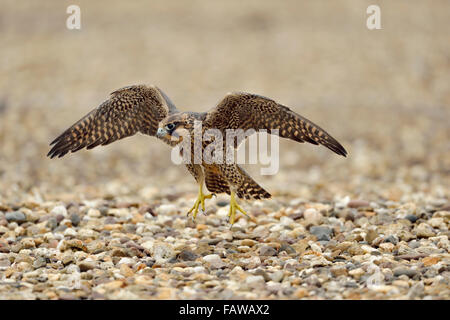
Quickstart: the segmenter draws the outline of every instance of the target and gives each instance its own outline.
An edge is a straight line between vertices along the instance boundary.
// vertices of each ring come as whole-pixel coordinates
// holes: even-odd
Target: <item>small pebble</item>
[[[72,213],[70,216],[70,218],[72,225],[76,227],[77,226],[80,224],[81,220],[80,216],[76,213]]]
[[[222,260],[219,255],[215,254],[210,254],[212,255],[207,255],[203,257],[203,261],[210,265],[211,268],[219,269],[225,266],[225,264]]]
[[[18,211],[13,211],[15,212],[7,212],[5,215],[6,220],[9,222],[13,222],[22,223],[27,221],[27,219],[26,215],[22,212]]]
[[[178,258],[183,261],[194,261],[196,260],[198,256],[193,252],[189,250],[183,250],[178,254]]]
[[[405,275],[411,278],[418,274],[418,271],[411,269],[404,268],[402,267],[398,267],[400,268],[395,268],[393,271],[394,276],[397,277],[402,276],[400,275]]]
[[[367,207],[371,204],[370,203],[364,200],[350,200],[347,205],[350,208],[354,208]]]
[[[275,256],[277,254],[277,250],[270,246],[262,246],[259,250],[260,255],[265,256]]]
[[[310,231],[310,233],[316,236],[318,241],[330,241],[333,233],[333,229],[330,228],[325,226],[312,226],[309,231]]]
[[[320,223],[322,219],[322,214],[315,209],[313,208],[309,208],[304,211],[303,215],[306,223],[316,225]]]
[[[56,206],[51,210],[50,214],[54,216],[55,217],[59,215],[63,216],[63,217],[67,216],[67,210],[65,206],[63,206],[59,205],[61,206]]]

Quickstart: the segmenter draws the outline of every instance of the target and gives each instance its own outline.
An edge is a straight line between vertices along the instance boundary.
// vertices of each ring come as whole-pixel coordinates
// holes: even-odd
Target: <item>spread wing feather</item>
[[[61,157],[70,152],[75,152],[84,148],[91,149],[99,145],[106,145],[118,140],[134,135],[138,132],[152,136],[156,134],[159,122],[170,113],[177,111],[175,107],[168,97],[158,88],[154,86],[135,85],[122,88],[111,93],[111,97],[70,127],[49,144],[53,146],[48,155],[50,158]]]
[[[248,93],[230,93],[214,108],[207,113],[205,120],[210,128],[216,128],[222,130],[224,134],[226,129],[241,129],[245,130],[252,129],[256,131],[263,129],[269,130],[274,129],[279,129],[279,136],[301,142],[308,142],[316,145],[321,144],[339,155],[346,156],[347,152],[342,145],[324,130],[309,120],[296,113],[287,107],[277,103],[273,100],[262,96]]]

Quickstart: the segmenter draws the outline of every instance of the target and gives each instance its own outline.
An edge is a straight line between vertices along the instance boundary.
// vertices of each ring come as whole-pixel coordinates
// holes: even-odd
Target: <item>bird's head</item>
[[[187,132],[191,133],[193,129],[194,125],[194,118],[188,113],[179,113],[173,114],[165,118],[159,123],[159,127],[157,131],[156,136],[160,139],[173,146],[176,145],[182,141]]]

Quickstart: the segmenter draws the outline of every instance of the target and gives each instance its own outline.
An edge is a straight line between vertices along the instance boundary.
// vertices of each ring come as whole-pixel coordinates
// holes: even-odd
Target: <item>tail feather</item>
[[[240,172],[244,177],[244,181],[241,185],[237,190],[237,194],[239,198],[252,199],[260,199],[271,198],[271,194],[268,192],[257,183],[246,173],[244,169],[239,166],[238,167],[238,168]]]

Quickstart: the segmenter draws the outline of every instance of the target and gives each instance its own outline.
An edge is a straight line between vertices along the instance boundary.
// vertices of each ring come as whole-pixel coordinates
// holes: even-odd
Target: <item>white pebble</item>
[[[84,238],[95,238],[97,232],[91,229],[83,228],[84,229],[80,229],[78,232],[79,237]]]
[[[347,207],[347,206],[350,201],[350,196],[344,196],[346,197],[337,200],[335,204],[336,207],[341,209]]]
[[[293,224],[294,222],[294,220],[293,219],[286,216],[282,216],[284,217],[281,217],[280,221],[281,225],[285,226],[289,226]]]
[[[125,264],[129,266],[133,266],[135,263],[135,262],[132,258],[124,257],[122,258],[121,258],[117,265]]]
[[[315,209],[313,208],[309,208],[304,211],[304,217],[305,221],[309,224],[313,224],[315,225],[319,224],[322,218],[322,214]]]
[[[194,273],[207,273],[205,268],[202,266],[196,266],[198,267],[194,267],[193,270]]]
[[[368,245],[362,245],[361,247],[362,251],[363,249],[365,253],[377,252],[378,250]]]
[[[249,287],[254,288],[260,288],[264,287],[265,284],[264,277],[260,275],[251,275],[246,278],[246,283]]]
[[[282,225],[278,224],[275,225],[270,228],[271,233],[272,232],[278,232],[284,229],[284,227]]]
[[[67,215],[67,211],[65,207],[61,205],[60,206],[56,206],[52,209],[50,213],[53,215],[60,215],[60,214],[64,216],[65,218]]]
[[[227,217],[229,213],[229,208],[225,207],[222,207],[217,210],[216,215],[218,215],[220,217]]]
[[[156,261],[157,260],[164,259],[169,259],[175,256],[174,250],[170,244],[163,243],[161,242],[153,243],[152,254]]]
[[[211,267],[216,268],[220,268],[224,266],[225,264],[217,254],[210,254],[212,255],[207,255],[203,257],[203,261],[207,262]]]
[[[67,228],[64,232],[64,236],[73,236],[73,237],[77,236],[77,232],[73,229],[71,228]]]
[[[92,218],[97,218],[101,217],[101,214],[99,210],[92,208],[90,208],[87,213],[88,216]]]
[[[79,267],[75,264],[71,264],[66,268],[66,272],[69,274],[75,273],[79,273],[80,271]]]
[[[311,250],[319,253],[322,253],[322,250],[319,244],[312,242],[309,243],[310,245]]]
[[[159,219],[159,215],[167,215],[171,213],[176,213],[177,211],[177,206],[173,204],[161,204],[156,210],[157,214],[158,212],[158,217]]]
[[[278,270],[276,271],[270,275],[270,279],[271,277],[272,281],[277,282],[281,282],[282,278],[283,280],[284,273],[282,271]]]
[[[150,251],[153,249],[154,241],[150,240],[149,241],[145,241],[145,242],[141,244],[141,246]]]
[[[281,288],[281,284],[277,282],[272,281],[268,281],[266,285],[267,285],[267,289],[272,292],[278,292]]]

